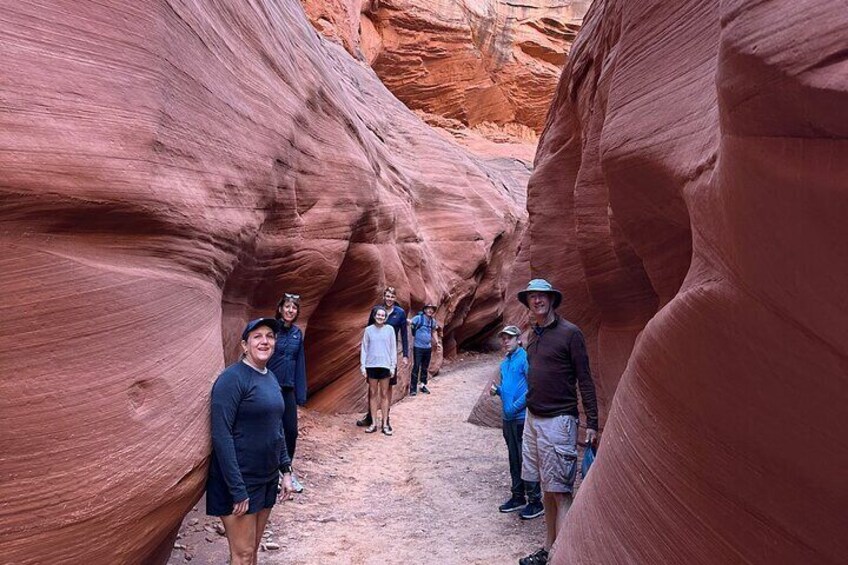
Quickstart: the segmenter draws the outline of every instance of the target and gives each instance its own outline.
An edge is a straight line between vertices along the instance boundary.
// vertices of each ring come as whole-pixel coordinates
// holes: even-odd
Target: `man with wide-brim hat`
[[[518,300],[529,309],[532,326],[526,348],[529,367],[528,376],[527,409],[522,446],[522,480],[541,483],[547,533],[545,547],[519,561],[519,565],[542,565],[548,562],[548,555],[572,502],[574,480],[577,468],[578,390],[586,413],[586,443],[593,443],[597,440],[598,416],[595,388],[591,373],[583,334],[577,326],[557,314],[556,309],[562,302],[562,293],[544,279],[533,279],[518,295]]]

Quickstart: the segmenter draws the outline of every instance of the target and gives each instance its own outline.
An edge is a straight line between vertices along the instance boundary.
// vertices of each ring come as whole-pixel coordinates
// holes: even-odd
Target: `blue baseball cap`
[[[242,341],[246,340],[249,334],[256,328],[264,325],[267,326],[273,330],[275,334],[279,331],[279,322],[273,318],[259,318],[248,322],[242,333]]]
[[[518,300],[525,306],[529,308],[527,297],[530,292],[541,292],[553,294],[552,306],[554,310],[559,306],[562,300],[562,293],[556,289],[545,279],[533,279],[528,284],[527,288],[517,293]]]

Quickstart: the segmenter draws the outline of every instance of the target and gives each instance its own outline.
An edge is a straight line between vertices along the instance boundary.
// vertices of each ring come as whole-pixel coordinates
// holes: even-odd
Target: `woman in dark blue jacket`
[[[303,333],[294,323],[300,314],[300,295],[285,293],[278,303],[275,316],[280,323],[280,328],[277,336],[274,352],[267,366],[277,377],[286,407],[283,421],[285,438],[289,456],[293,461],[298,435],[297,407],[306,404],[307,392]],[[295,492],[302,492],[303,487],[292,473],[292,482]]]

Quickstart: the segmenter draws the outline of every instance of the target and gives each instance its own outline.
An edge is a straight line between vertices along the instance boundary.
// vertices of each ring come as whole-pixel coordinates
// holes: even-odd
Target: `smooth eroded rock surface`
[[[302,0],[311,21],[322,34],[341,44],[354,55],[370,64],[387,87],[410,108],[458,120],[469,127],[484,123],[521,125],[535,132],[541,131],[562,67],[590,2],[569,0],[443,0]]]
[[[848,558],[846,527],[848,449],[845,404],[848,399],[848,302],[843,295],[848,273],[845,219],[848,215],[848,60],[844,46],[848,15],[843,3],[834,1],[749,3],[694,0],[677,3],[596,0],[573,47],[540,145],[528,193],[531,274],[551,278],[566,294],[561,311],[585,330],[607,418],[600,454],[559,535],[552,562],[558,564],[639,563],[770,563],[844,563]]]
[[[500,315],[509,268],[506,256],[524,227],[523,186],[530,172],[516,159],[475,157],[431,129],[386,90],[370,70],[315,33],[296,0],[226,5],[153,0],[137,2],[16,2],[5,6],[0,22],[2,66],[0,73],[0,250],[0,408],[3,424],[0,434],[0,553],[9,563],[154,563],[167,557],[180,519],[201,493],[208,453],[208,394],[215,376],[237,351],[237,338],[246,319],[270,313],[283,290],[302,295],[312,406],[349,411],[364,405],[364,388],[357,369],[359,339],[370,308],[390,282],[413,314],[425,300],[437,300],[448,354],[460,339],[472,339]]]

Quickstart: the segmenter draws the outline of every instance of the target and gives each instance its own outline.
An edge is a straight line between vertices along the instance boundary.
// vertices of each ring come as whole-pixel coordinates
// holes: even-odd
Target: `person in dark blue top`
[[[303,333],[299,327],[294,324],[299,315],[300,305],[300,295],[285,293],[278,303],[275,316],[280,325],[273,354],[268,362],[268,367],[275,375],[279,383],[285,404],[288,408],[284,414],[283,423],[286,442],[289,457],[293,462],[298,435],[298,412],[296,406],[303,406],[307,399],[307,389]],[[295,492],[302,492],[304,488],[292,471],[292,482]]]
[[[276,501],[279,473],[283,474],[283,489],[287,496],[292,491],[290,462],[282,426],[285,407],[276,377],[266,366],[274,348],[277,320],[269,318],[261,318],[248,322],[242,334],[243,359],[226,368],[215,381],[211,395],[211,422],[212,450],[206,489],[207,514],[222,517],[230,549],[230,563],[234,565],[255,565],[260,540],[272,508]]]
[[[367,326],[373,325],[375,321],[375,313],[378,308],[385,308],[388,313],[388,317],[385,323],[393,327],[396,335],[401,338],[402,365],[405,369],[409,365],[408,346],[408,337],[406,313],[397,303],[396,291],[393,286],[387,286],[383,295],[383,302],[374,306],[370,312]],[[369,410],[365,416],[355,423],[360,427],[370,427],[373,423],[372,414],[370,408],[370,387],[368,400]],[[390,388],[397,383],[397,365],[389,382]],[[384,425],[390,435],[393,432],[388,413]]]

